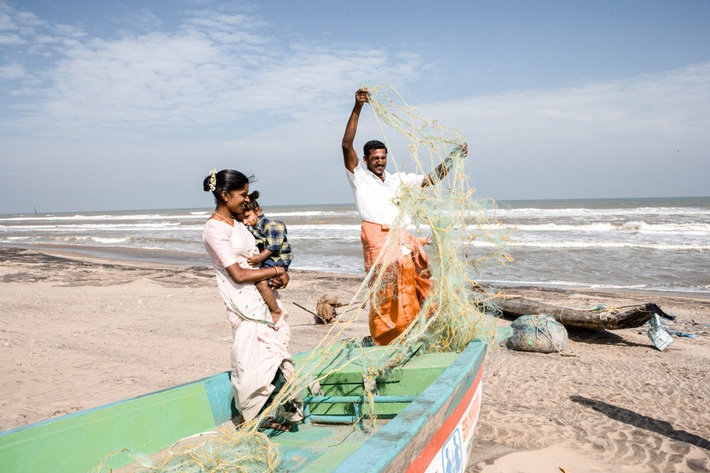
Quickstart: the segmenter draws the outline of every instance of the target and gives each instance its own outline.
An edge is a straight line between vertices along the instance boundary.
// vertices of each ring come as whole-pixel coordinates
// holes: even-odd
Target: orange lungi
[[[371,335],[377,345],[387,345],[404,331],[420,312],[424,299],[429,295],[431,288],[428,259],[422,247],[428,239],[414,236],[404,230],[400,242],[395,243],[387,240],[391,229],[386,225],[363,221],[361,229],[361,237],[366,273],[370,270],[373,264],[377,265],[376,272],[371,279],[372,284],[381,278],[382,283],[370,300],[369,326]],[[411,252],[405,255],[401,246],[406,246]],[[380,255],[383,250],[387,253]]]

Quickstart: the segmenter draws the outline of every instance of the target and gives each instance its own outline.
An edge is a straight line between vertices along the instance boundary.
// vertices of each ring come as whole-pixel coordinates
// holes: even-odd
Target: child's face
[[[245,211],[239,215],[239,217],[243,224],[248,226],[252,226],[256,225],[258,216],[256,212],[253,210],[247,210]]]

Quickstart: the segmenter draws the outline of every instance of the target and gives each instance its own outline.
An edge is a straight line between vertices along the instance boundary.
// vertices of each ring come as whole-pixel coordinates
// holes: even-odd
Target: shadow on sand
[[[632,342],[610,331],[602,329],[597,329],[574,327],[566,327],[569,339],[582,343],[608,345],[639,347],[647,347],[654,348],[650,340],[649,339],[648,344]],[[646,330],[643,328],[639,328],[639,330]]]
[[[620,421],[641,429],[652,431],[677,441],[684,442],[710,451],[710,441],[704,438],[686,431],[674,429],[672,425],[668,422],[639,414],[631,410],[609,404],[604,402],[575,395],[570,397],[572,401],[592,409],[605,415],[614,420]]]

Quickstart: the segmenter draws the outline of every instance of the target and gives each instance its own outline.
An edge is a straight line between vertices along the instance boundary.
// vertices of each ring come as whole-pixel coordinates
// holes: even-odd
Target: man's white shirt
[[[355,197],[357,209],[362,220],[385,225],[391,225],[400,213],[396,202],[401,188],[405,186],[420,186],[425,176],[412,173],[403,173],[399,172],[392,174],[385,171],[385,177],[384,181],[363,166],[359,165],[351,172],[346,169],[347,176]]]

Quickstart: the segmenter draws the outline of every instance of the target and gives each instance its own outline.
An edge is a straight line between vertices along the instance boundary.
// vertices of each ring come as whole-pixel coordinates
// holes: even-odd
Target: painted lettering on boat
[[[469,393],[469,401],[464,412],[457,413],[458,421],[454,428],[438,450],[425,470],[419,470],[414,462],[410,467],[407,472],[424,471],[428,473],[463,473],[466,467],[474,437],[473,435],[480,410],[482,392],[481,371]],[[450,419],[447,420],[442,426],[443,430]]]
[[[437,469],[436,471],[442,471],[446,473],[462,473],[466,464],[464,454],[464,448],[462,444],[461,429],[457,427],[442,448],[440,456],[442,470]]]
[[[462,422],[462,434],[467,443],[472,439],[480,410],[482,387],[479,385],[471,405]]]

